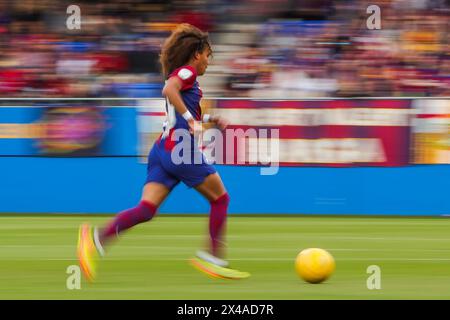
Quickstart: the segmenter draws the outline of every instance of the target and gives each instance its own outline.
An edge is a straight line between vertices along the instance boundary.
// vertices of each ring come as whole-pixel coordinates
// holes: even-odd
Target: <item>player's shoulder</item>
[[[173,76],[177,76],[178,77],[183,81],[187,81],[196,79],[197,75],[196,69],[192,67],[187,65],[188,66],[183,66],[176,69],[169,75],[169,78]]]

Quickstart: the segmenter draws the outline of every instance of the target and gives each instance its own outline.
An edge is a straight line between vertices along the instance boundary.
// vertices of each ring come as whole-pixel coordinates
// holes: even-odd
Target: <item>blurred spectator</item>
[[[267,77],[270,70],[270,60],[263,55],[256,45],[250,45],[247,49],[243,49],[241,54],[232,60],[228,66],[227,70],[230,74],[229,79],[228,77],[226,87],[231,95],[238,96],[246,96],[250,90],[255,89],[268,87]]]

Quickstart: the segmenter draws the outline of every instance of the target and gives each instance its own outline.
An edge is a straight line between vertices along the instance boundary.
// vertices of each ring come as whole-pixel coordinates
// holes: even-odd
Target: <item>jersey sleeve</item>
[[[169,75],[169,78],[174,77],[176,77],[180,79],[182,83],[182,86],[181,91],[183,91],[191,88],[194,84],[197,76],[196,72],[194,68],[190,66],[185,66],[177,69]]]

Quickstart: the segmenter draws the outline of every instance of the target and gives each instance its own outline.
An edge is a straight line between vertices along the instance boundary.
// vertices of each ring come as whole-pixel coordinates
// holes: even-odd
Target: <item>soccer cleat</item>
[[[201,250],[200,250],[196,252],[196,257],[203,261],[205,261],[214,264],[214,265],[226,268],[229,266],[229,263],[225,260],[219,258],[205,251]]]
[[[99,254],[98,253],[92,236],[91,227],[87,224],[80,225],[79,232],[77,252],[80,266],[83,273],[85,277],[89,282],[93,282],[96,276],[96,272],[97,262]]]
[[[191,265],[198,270],[207,275],[213,278],[224,279],[231,279],[235,280],[244,279],[250,277],[250,274],[247,272],[243,272],[238,270],[222,267],[197,257],[190,259]]]

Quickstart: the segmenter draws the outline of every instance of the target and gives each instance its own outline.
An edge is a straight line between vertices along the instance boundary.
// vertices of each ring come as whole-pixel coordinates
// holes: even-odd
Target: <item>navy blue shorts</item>
[[[171,152],[164,149],[164,147],[157,142],[153,146],[148,155],[147,176],[145,183],[154,182],[164,184],[170,191],[174,187],[181,181],[189,187],[195,187],[201,184],[208,175],[216,173],[216,171],[212,165],[203,160],[198,164],[193,163],[189,164],[182,163],[178,164],[173,163],[171,156]]]

